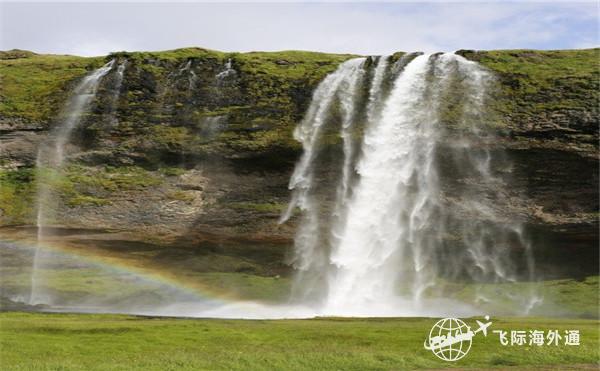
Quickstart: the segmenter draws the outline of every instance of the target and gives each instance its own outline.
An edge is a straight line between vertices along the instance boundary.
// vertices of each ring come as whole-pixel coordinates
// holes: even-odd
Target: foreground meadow
[[[0,360],[2,370],[295,370],[386,370],[459,368],[468,369],[496,368],[527,369],[597,369],[599,365],[598,320],[534,318],[492,318],[493,323],[489,330],[559,330],[560,334],[567,330],[580,330],[580,346],[553,345],[535,346],[501,346],[498,335],[490,332],[486,338],[479,334],[473,339],[472,349],[465,358],[456,362],[443,362],[422,347],[435,320],[427,318],[346,319],[334,318],[322,318],[306,320],[232,320],[164,318],[117,315],[83,314],[57,314],[6,312],[0,314]],[[475,326],[475,319],[466,319],[466,323]]]

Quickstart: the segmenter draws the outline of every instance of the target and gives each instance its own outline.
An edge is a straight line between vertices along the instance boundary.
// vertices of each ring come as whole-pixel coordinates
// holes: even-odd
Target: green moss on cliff
[[[23,168],[16,170],[0,170],[0,225],[20,224],[29,221],[33,215],[33,201],[35,194],[35,188],[33,183],[34,175],[33,169],[29,168]]]
[[[343,54],[345,55],[321,53],[302,51],[283,51],[279,52],[261,52],[237,53],[232,55],[234,59],[245,73],[281,77],[287,80],[294,79],[319,78],[335,69],[339,63],[353,57],[353,55]]]
[[[133,190],[157,185],[162,182],[160,175],[136,166],[126,166],[118,167],[108,166],[94,167],[72,166],[68,168],[67,177],[72,184],[80,189],[84,189],[88,188],[95,189],[101,188],[107,191],[112,191]]]
[[[544,51],[528,50],[473,51],[459,51],[462,55],[483,65],[495,73],[498,79],[500,89],[496,107],[503,116],[506,124],[518,132],[537,132],[536,136],[545,135],[552,132],[560,135],[566,140],[571,133],[587,135],[597,133],[598,101],[600,97],[599,83],[600,79],[599,61],[600,57],[600,49],[579,50]],[[575,142],[585,140],[580,137],[571,139]],[[597,138],[588,138],[597,144]]]
[[[182,151],[187,148],[189,148],[194,140],[194,138],[187,127],[175,127],[160,125],[158,125],[148,128],[147,140],[151,142],[150,145],[159,151],[173,153],[177,153]]]
[[[158,61],[169,61],[173,62],[193,58],[216,58],[223,59],[226,55],[226,53],[218,51],[196,47],[191,47],[187,48],[183,48],[171,50],[154,52],[144,51],[146,52],[130,52],[124,51],[111,53],[108,58],[121,58],[139,62]]]
[[[14,170],[0,170],[0,225],[27,224],[34,223],[34,211],[38,183],[43,183],[51,196],[52,202],[59,200],[64,207],[99,206],[111,204],[110,198],[115,194],[139,191],[152,187],[161,185],[167,177],[181,174],[183,170],[179,168],[161,168],[157,171],[150,171],[137,166],[86,166],[73,164],[60,171],[48,168],[22,168]],[[57,206],[47,205],[52,208]]]
[[[110,204],[109,198],[113,193],[139,190],[161,184],[163,180],[163,175],[135,166],[113,167],[109,166],[91,167],[76,165],[70,165],[60,172],[54,169],[46,168],[31,169],[25,168],[0,172],[0,207],[2,217],[0,225],[27,223],[32,223],[34,202],[37,192],[36,185],[40,182],[44,184],[50,194],[57,196],[66,207],[91,206],[100,206]]]
[[[244,210],[261,212],[266,213],[275,213],[280,214],[287,206],[287,204],[281,203],[267,202],[263,203],[249,202],[232,202],[225,205],[229,207],[238,210]]]
[[[2,78],[0,106],[0,117],[16,117],[29,121],[45,123],[56,115],[67,95],[71,82],[82,76],[92,68],[97,67],[101,62],[102,58],[86,58],[71,56],[47,55],[38,55],[32,54],[25,57],[6,59],[0,59],[0,74]]]
[[[215,155],[238,158],[242,157],[263,156],[274,151],[292,153],[300,148],[290,135],[295,125],[301,118],[309,103],[312,92],[322,78],[351,56],[297,51],[236,53],[224,53],[195,48],[189,48],[165,52],[115,53],[111,57],[128,61],[125,79],[128,92],[123,95],[120,113],[122,124],[112,129],[111,140],[124,140],[124,146],[149,155],[151,161],[172,161],[176,158]],[[223,74],[230,63],[231,72]],[[95,137],[106,135],[100,131]],[[142,134],[143,139],[133,134]]]
[[[90,205],[91,206],[101,206],[110,204],[110,201],[102,198],[86,195],[77,194],[68,200],[68,206],[74,207]]]

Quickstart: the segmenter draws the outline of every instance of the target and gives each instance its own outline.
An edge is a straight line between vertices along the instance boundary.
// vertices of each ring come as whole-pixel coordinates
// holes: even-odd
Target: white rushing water
[[[193,91],[196,85],[197,80],[197,76],[193,69],[192,68],[192,60],[188,60],[185,65],[178,70],[177,75],[178,76],[185,75],[183,74],[187,75],[188,83],[188,89],[190,92]]]
[[[362,66],[365,61],[364,57],[344,62],[337,71],[327,76],[313,93],[312,102],[303,120],[295,130],[294,137],[302,143],[304,152],[290,180],[290,188],[295,190],[288,208],[282,216],[280,222],[285,222],[292,214],[296,207],[303,211],[302,220],[298,228],[295,254],[292,260],[292,264],[298,271],[298,282],[305,282],[302,284],[298,283],[294,287],[295,295],[309,296],[315,285],[304,281],[317,281],[322,279],[321,275],[324,271],[323,264],[326,258],[324,249],[318,249],[317,246],[321,238],[319,220],[319,213],[312,190],[314,174],[314,161],[317,155],[316,148],[322,129],[332,105],[338,98],[337,94],[343,86],[351,86],[362,72]]]
[[[411,224],[422,221],[427,216],[417,215],[427,203],[426,197],[431,194],[426,187],[434,186],[429,182],[421,183],[423,193],[408,198],[409,184],[417,166],[428,166],[427,161],[419,163],[419,152],[431,151],[431,133],[425,125],[419,126],[421,118],[417,113],[426,115],[430,112],[418,112],[414,109],[423,101],[428,56],[419,56],[410,64],[396,82],[392,93],[385,105],[380,119],[370,125],[365,134],[362,158],[357,165],[359,179],[352,197],[348,202],[346,222],[331,253],[330,262],[338,268],[330,277],[326,307],[333,312],[370,303],[380,304],[393,296],[395,279],[399,265],[399,246],[405,234],[415,232],[420,226]],[[419,270],[422,264],[419,260],[419,256],[415,254],[415,269]],[[414,199],[414,204],[408,203]]]
[[[102,77],[104,76],[113,68],[115,61],[113,60],[93,72],[84,78],[79,85],[75,88],[69,101],[68,101],[63,113],[64,119],[56,131],[55,138],[56,142],[53,150],[50,154],[52,162],[56,166],[60,166],[64,159],[64,148],[70,138],[72,132],[80,121],[81,117],[95,96],[97,91],[98,85]]]
[[[433,55],[413,55],[390,64],[386,56],[367,67],[363,58],[348,61],[327,77],[315,91],[311,105],[295,136],[303,145],[304,152],[291,178],[292,199],[280,222],[287,221],[298,208],[300,212],[293,263],[298,273],[292,296],[296,303],[313,305],[318,314],[360,316],[473,314],[478,312],[478,304],[494,301],[478,289],[488,283],[509,283],[517,280],[517,266],[521,266],[531,279],[532,259],[520,225],[503,217],[494,203],[505,197],[504,180],[496,177],[491,170],[493,155],[482,143],[487,141],[485,96],[493,80],[492,75],[475,63],[451,53]],[[322,191],[326,172],[318,169],[327,158],[318,158],[329,126],[339,124],[343,159],[339,166],[338,187],[334,198]],[[450,191],[444,190],[440,180],[444,160],[456,162],[465,183]],[[467,281],[473,289],[469,300],[452,300],[448,287]],[[527,310],[532,295],[508,292],[506,296]],[[446,136],[445,120],[451,108],[460,130]],[[526,250],[519,259],[526,262],[515,262],[511,252],[516,247]],[[387,78],[394,78],[388,93],[381,87]],[[362,122],[364,133],[357,143],[353,138],[359,137]],[[367,90],[366,98],[358,92]]]
[[[86,76],[82,80],[75,88],[65,107],[61,116],[62,120],[50,135],[50,140],[39,148],[36,163],[38,174],[37,215],[37,234],[38,246],[34,254],[33,270],[31,276],[31,292],[29,300],[29,304],[50,303],[52,299],[43,291],[43,277],[41,277],[41,271],[46,263],[44,258],[49,254],[45,253],[42,246],[46,232],[45,228],[54,216],[58,201],[53,188],[53,181],[60,172],[64,162],[65,147],[69,142],[72,132],[79,124],[83,115],[96,95],[99,84],[102,78],[113,69],[116,60],[112,60]],[[118,80],[120,85],[124,68],[123,63],[118,69]]]
[[[124,61],[119,64],[116,71],[115,76],[114,88],[111,96],[110,113],[110,121],[112,125],[118,124],[117,112],[117,108],[120,96],[124,75],[125,70],[127,65],[127,61]]]
[[[229,77],[237,74],[236,70],[233,67],[232,59],[230,57],[226,62],[224,68],[224,70],[216,75],[216,79],[218,83],[220,83],[225,79]]]

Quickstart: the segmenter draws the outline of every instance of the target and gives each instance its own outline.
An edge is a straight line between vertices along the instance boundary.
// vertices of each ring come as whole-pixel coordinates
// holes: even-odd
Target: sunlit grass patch
[[[598,321],[584,320],[562,320],[539,318],[492,318],[492,329],[515,330],[539,329],[550,330],[578,329],[581,334],[580,346],[501,346],[496,335],[476,336],[469,354],[458,362],[443,362],[423,348],[423,343],[436,319],[422,318],[382,318],[376,319],[338,318],[324,318],[309,320],[218,320],[155,318],[113,315],[41,314],[3,313],[0,317],[0,353],[5,370],[31,369],[94,370],[162,370],[169,369],[196,370],[200,369],[221,370],[368,370],[464,368],[483,368],[512,366],[516,369],[530,369],[534,367],[560,368],[582,365],[592,368],[598,363]]]

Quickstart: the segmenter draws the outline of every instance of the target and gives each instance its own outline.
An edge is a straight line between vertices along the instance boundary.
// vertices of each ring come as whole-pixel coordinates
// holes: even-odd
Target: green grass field
[[[348,319],[328,318],[305,320],[227,320],[156,318],[118,315],[67,314],[37,314],[9,312],[0,314],[1,370],[363,370],[437,369],[451,367],[466,369],[496,368],[527,369],[597,369],[599,365],[598,320],[531,318],[492,318],[493,323],[489,330],[560,330],[575,329],[581,332],[580,346],[520,346],[501,346],[497,334],[489,333],[486,338],[478,334],[473,340],[472,349],[466,357],[456,362],[443,362],[423,348],[423,343],[436,319],[420,318],[376,319]],[[466,319],[467,324],[475,325],[473,319]]]

